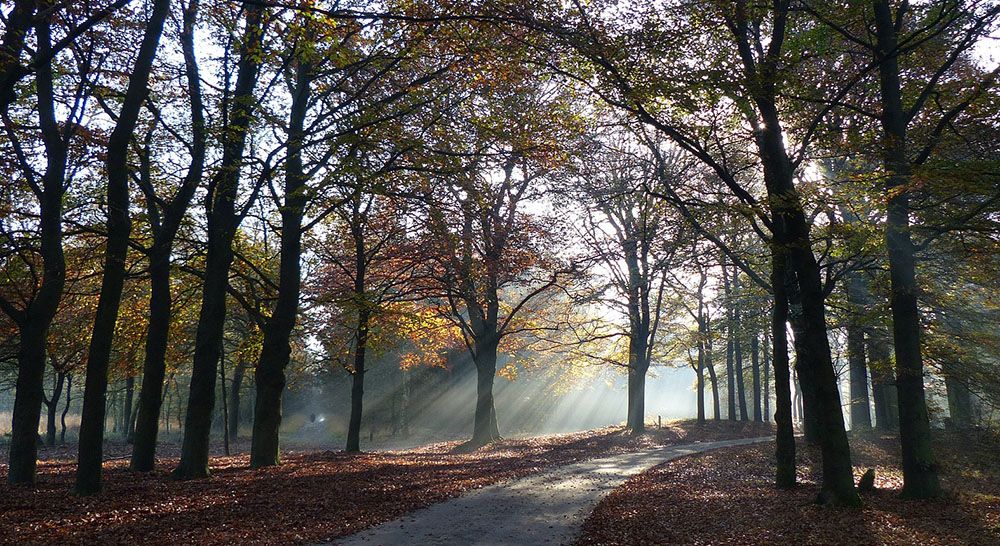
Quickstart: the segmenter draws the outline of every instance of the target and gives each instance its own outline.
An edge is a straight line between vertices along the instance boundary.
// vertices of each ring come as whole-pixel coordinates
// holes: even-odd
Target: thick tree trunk
[[[169,12],[169,0],[154,0],[136,60],[132,70],[119,116],[108,142],[106,167],[108,180],[107,199],[107,240],[101,289],[88,351],[75,490],[79,495],[93,495],[100,491],[101,485],[108,366],[126,272],[126,262],[131,224],[129,216],[128,149],[142,106],[148,93],[148,79],[156,53],[165,20]]]
[[[501,439],[497,422],[493,392],[494,380],[497,368],[497,344],[495,335],[484,334],[476,339],[475,348],[475,362],[477,373],[477,396],[475,412],[473,437],[470,443],[474,446],[482,446]]]
[[[883,152],[888,200],[886,220],[886,238],[891,286],[890,305],[892,311],[901,448],[904,479],[903,495],[913,498],[932,498],[941,494],[936,461],[933,451],[923,378],[923,366],[920,342],[921,330],[917,301],[918,288],[915,277],[915,260],[909,221],[909,200],[910,166],[907,149],[907,127],[909,119],[903,105],[898,63],[897,25],[888,0],[873,0],[876,41],[876,59],[879,63],[880,88],[882,101]]]
[[[775,243],[786,253],[788,268],[795,272],[801,306],[801,334],[796,332],[797,359],[801,370],[809,370],[810,387],[815,399],[814,414],[818,425],[819,441],[823,456],[823,475],[821,493],[817,501],[827,504],[857,506],[861,504],[854,485],[850,448],[845,428],[838,383],[833,365],[827,332],[824,296],[819,267],[811,247],[810,230],[800,198],[794,186],[792,165],[786,153],[780,121],[771,90],[766,90],[755,97],[763,124],[757,135],[768,195],[768,202],[775,225],[774,234]]]
[[[306,176],[303,166],[302,147],[305,136],[304,126],[310,95],[311,66],[305,62],[297,62],[295,68],[296,83],[290,113],[288,141],[288,156],[285,175],[285,201],[281,211],[282,223],[278,293],[274,309],[264,328],[264,342],[255,373],[257,391],[251,452],[251,467],[278,465],[280,461],[279,446],[279,431],[281,420],[281,398],[286,381],[285,372],[291,353],[290,338],[297,319],[301,277],[300,265],[301,253],[302,220],[307,197],[305,192]]]
[[[235,208],[247,134],[250,129],[254,104],[253,90],[256,84],[261,58],[262,23],[263,7],[249,4],[245,10],[246,24],[244,37],[241,46],[229,125],[224,134],[222,159],[219,169],[210,186],[208,196],[208,246],[203,284],[203,294],[196,336],[194,359],[185,421],[180,463],[172,475],[178,479],[207,477],[212,416],[215,402],[215,383],[226,314],[226,300],[229,272],[233,257],[232,243],[240,220]],[[276,455],[278,446],[274,445],[272,450]],[[274,383],[268,383],[269,388],[274,388]]]

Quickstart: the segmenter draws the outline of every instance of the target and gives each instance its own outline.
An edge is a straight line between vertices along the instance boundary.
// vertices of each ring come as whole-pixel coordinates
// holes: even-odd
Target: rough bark
[[[62,295],[65,282],[65,260],[62,248],[62,210],[67,154],[67,142],[56,120],[53,84],[53,68],[50,60],[38,66],[36,78],[39,120],[46,157],[46,168],[40,191],[36,191],[39,205],[40,253],[43,268],[42,282],[31,304],[23,310],[14,310],[5,301],[4,310],[18,326],[17,374],[9,453],[8,482],[12,484],[35,484],[37,457],[37,433],[43,399],[43,384],[47,334]],[[50,23],[54,15],[39,18],[36,25],[38,55],[47,55],[51,47]]]
[[[263,8],[258,5],[247,5],[245,11],[246,24],[237,67],[237,79],[233,94],[229,124],[222,136],[222,159],[217,172],[210,182],[207,198],[208,238],[201,306],[196,334],[195,349],[180,460],[172,475],[177,479],[208,477],[209,442],[215,398],[215,383],[226,314],[226,297],[230,267],[233,259],[232,242],[241,219],[236,210],[236,202],[247,134],[250,129],[255,103],[254,94],[261,58]],[[277,452],[276,444],[271,451]]]
[[[129,183],[128,150],[142,105],[148,93],[148,81],[164,24],[169,11],[169,0],[154,0],[136,60],[133,66],[118,119],[108,141],[106,166],[108,183],[107,190],[107,236],[101,288],[88,351],[76,478],[74,490],[79,495],[93,495],[101,490],[107,376],[115,328],[126,274],[126,261],[131,225],[129,214]]]
[[[198,2],[192,2],[184,9],[181,40],[190,106],[192,134],[191,161],[181,186],[163,211],[161,224],[150,187],[147,191],[147,207],[155,240],[148,254],[150,278],[149,322],[147,327],[142,386],[139,396],[130,468],[135,471],[146,472],[153,470],[163,394],[163,386],[166,369],[166,351],[168,346],[172,299],[170,284],[171,265],[170,259],[176,235],[203,174],[206,149],[206,134],[199,72],[194,49],[194,30],[197,20]]]
[[[279,465],[279,429],[281,421],[281,399],[286,381],[285,371],[291,354],[290,338],[297,319],[299,295],[301,286],[301,252],[302,220],[307,199],[306,192],[307,176],[303,169],[302,147],[305,136],[304,124],[310,97],[311,66],[305,62],[297,62],[295,66],[295,82],[290,113],[288,137],[288,154],[285,173],[284,204],[281,208],[282,228],[280,246],[279,282],[277,298],[273,310],[264,327],[264,337],[262,349],[255,372],[256,392],[251,458],[251,467]]]
[[[771,324],[772,351],[775,375],[776,410],[774,417],[776,424],[776,487],[789,488],[794,486],[796,482],[795,455],[795,444],[792,415],[791,383],[786,326],[788,315],[788,303],[786,288],[789,278],[783,250],[772,243],[771,281],[774,299],[772,311]]]
[[[44,400],[47,410],[46,443],[50,447],[56,445],[56,417],[58,410],[58,404],[62,395],[63,386],[67,373],[54,370],[52,395]]]
[[[72,374],[67,374],[66,379],[66,399],[63,411],[62,411],[60,419],[61,428],[60,433],[60,444],[65,444],[65,437],[67,428],[66,421],[66,417],[69,411],[72,398]]]
[[[879,79],[882,105],[883,155],[888,200],[886,222],[886,238],[891,286],[890,295],[895,353],[900,438],[904,479],[903,495],[913,498],[930,498],[941,495],[936,459],[933,452],[923,379],[924,373],[920,342],[921,330],[917,302],[918,288],[915,276],[915,262],[909,218],[910,165],[907,148],[907,127],[909,120],[903,105],[898,63],[897,27],[888,0],[873,0],[876,41],[876,60],[879,64]]]

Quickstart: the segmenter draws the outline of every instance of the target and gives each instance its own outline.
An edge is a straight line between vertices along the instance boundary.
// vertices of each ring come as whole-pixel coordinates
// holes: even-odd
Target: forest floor
[[[949,545],[1000,544],[1000,444],[994,439],[935,430],[941,480],[947,492],[942,499],[922,501],[904,500],[900,497],[903,476],[899,468],[898,439],[890,436],[852,436],[851,442],[856,479],[868,468],[876,469],[876,491],[862,494],[862,510],[823,508],[812,503],[819,490],[819,451],[799,444],[797,448],[799,486],[790,491],[779,491],[772,486],[774,442],[745,447],[725,448],[667,462],[633,478],[602,500],[587,520],[578,546],[638,544],[945,544]]]
[[[701,427],[690,421],[666,423],[641,437],[632,437],[618,426],[572,434],[506,440],[470,453],[456,453],[459,442],[439,443],[412,450],[350,454],[339,452],[294,451],[285,453],[282,466],[262,469],[248,469],[248,455],[216,456],[211,459],[212,478],[174,483],[168,476],[177,459],[163,458],[155,471],[144,475],[129,472],[126,458],[109,447],[112,459],[105,464],[105,490],[95,498],[69,495],[75,467],[72,449],[48,452],[39,466],[38,484],[33,489],[6,485],[6,464],[0,466],[0,544],[192,544],[264,544],[315,543],[355,533],[473,489],[535,473],[551,467],[660,446],[771,435],[770,426],[711,422]]]

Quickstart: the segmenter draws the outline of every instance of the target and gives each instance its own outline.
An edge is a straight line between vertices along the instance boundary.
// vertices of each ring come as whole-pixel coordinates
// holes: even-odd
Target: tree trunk
[[[876,423],[878,429],[886,431],[896,431],[898,427],[898,408],[895,384],[895,375],[892,367],[891,354],[887,333],[876,327],[869,329],[866,333],[866,344],[868,360],[872,382],[872,392],[874,400]]]
[[[909,219],[910,166],[907,148],[907,127],[909,120],[903,104],[898,62],[897,26],[888,0],[873,0],[876,46],[875,58],[879,63],[880,88],[882,101],[883,155],[888,200],[886,220],[886,238],[891,286],[890,294],[895,352],[900,438],[904,479],[903,495],[912,498],[932,498],[941,494],[935,457],[932,449],[930,427],[923,381],[923,366],[920,342],[921,330],[917,301],[918,288],[915,277],[915,261]]]
[[[721,419],[721,407],[718,380],[713,360],[713,354],[711,336],[711,322],[706,320],[706,340],[705,344],[706,354],[706,365],[708,372],[712,391],[713,407],[713,419],[717,421]]]
[[[288,157],[286,161],[284,205],[281,209],[282,223],[278,293],[273,312],[265,324],[263,346],[255,372],[256,392],[251,458],[251,467],[273,466],[280,463],[279,444],[279,431],[281,420],[281,399],[286,380],[285,372],[291,353],[290,338],[297,319],[301,280],[300,275],[302,220],[307,197],[305,189],[307,178],[303,168],[302,147],[305,136],[304,125],[310,94],[311,66],[302,60],[295,64],[295,87],[290,113],[288,140]]]
[[[765,335],[765,339],[763,355],[763,400],[764,416],[765,422],[770,422],[772,416],[770,410],[770,385],[771,381],[770,376],[770,355],[768,349],[768,339]]]
[[[171,317],[170,262],[174,239],[203,174],[206,149],[206,132],[199,72],[194,47],[194,28],[197,22],[197,3],[191,3],[183,9],[183,25],[180,33],[191,112],[192,140],[190,165],[183,183],[165,210],[162,225],[154,229],[154,242],[149,254],[150,285],[149,320],[147,327],[142,385],[139,396],[130,468],[135,471],[148,472],[154,468],[161,407],[164,397],[164,381],[166,370],[166,355]],[[151,195],[147,197],[151,219],[156,216],[156,205]],[[169,414],[166,421],[169,426]]]
[[[45,401],[47,408],[47,424],[46,445],[51,447],[56,445],[56,415],[58,411],[58,403],[61,397],[64,381],[67,373],[55,371],[53,390],[51,397]]]
[[[241,412],[241,400],[240,391],[245,374],[247,363],[241,359],[237,363],[232,376],[231,381],[229,395],[229,410],[230,416],[228,425],[229,427],[228,433],[231,440],[237,440],[238,436]]]
[[[756,422],[762,422],[761,395],[761,380],[759,340],[755,331],[751,338],[752,383],[753,395],[753,420]]]
[[[850,403],[851,425],[853,430],[865,430],[870,429],[872,425],[871,421],[870,404],[868,393],[868,374],[865,351],[864,332],[854,319],[848,326],[847,333],[848,352],[850,379]]]
[[[210,185],[208,195],[208,246],[203,284],[203,294],[196,337],[194,358],[182,445],[180,462],[172,475],[179,480],[209,476],[208,463],[212,417],[215,399],[215,385],[220,346],[226,315],[226,296],[229,272],[233,257],[232,243],[240,220],[235,208],[247,134],[250,129],[255,102],[253,93],[261,60],[262,21],[263,7],[249,4],[245,10],[246,24],[237,70],[237,80],[234,91],[229,126],[224,133],[222,160],[218,171]]]
[[[354,358],[354,369],[352,373],[351,408],[346,449],[347,452],[360,452],[360,433],[363,409],[364,379],[366,371],[365,362],[367,345],[369,314],[367,309],[361,309],[359,313],[356,331],[356,342]]]
[[[134,405],[133,405],[135,386],[135,376],[129,376],[126,380],[125,402],[123,408],[123,434],[127,444],[132,444],[134,440]]]
[[[944,366],[944,373],[950,420],[950,425],[958,429],[968,429],[974,425],[973,406],[973,399],[972,394],[964,379],[957,375],[955,370],[957,366],[952,362]]]
[[[495,335],[485,334],[477,337],[475,344],[475,362],[477,373],[477,397],[475,413],[473,437],[470,443],[474,446],[482,446],[501,439],[497,423],[493,390],[494,379],[496,374],[497,358],[497,343]]]
[[[729,420],[734,421],[737,419],[736,396],[736,379],[735,368],[733,360],[734,356],[734,326],[733,313],[731,307],[731,289],[726,267],[723,263],[723,272],[726,313],[726,332],[727,336],[726,355],[727,389],[727,415]]]
[[[743,348],[743,337],[742,316],[737,303],[732,310],[734,366],[736,377],[736,384],[738,399],[740,421],[749,421],[745,388],[746,384],[744,373]],[[734,266],[734,272],[732,281],[733,291],[733,297],[738,299],[740,289],[738,271]]]
[[[143,379],[138,402],[138,412],[130,464],[132,470],[142,472],[152,471],[155,464],[155,454],[159,425],[160,411],[166,367],[165,361],[169,335],[171,310],[169,248],[153,248],[150,254],[150,283],[149,322],[147,327]]]
[[[792,488],[796,482],[795,453],[795,442],[792,421],[792,403],[790,386],[791,382],[786,327],[788,312],[787,286],[790,278],[785,261],[784,251],[778,248],[776,244],[772,243],[772,264],[771,281],[774,298],[771,321],[772,350],[775,374],[776,411],[774,416],[776,424],[776,486],[780,488]]]
[[[72,388],[72,374],[67,374],[66,379],[66,402],[60,418],[61,425],[60,438],[60,444],[65,444],[65,438],[67,426],[66,423],[66,417],[70,408]]]
[[[696,378],[697,398],[697,421],[700,425],[705,423],[705,387],[704,374],[703,370],[705,361],[705,352],[703,334],[703,320],[699,319],[699,338],[697,346]]]
[[[795,282],[791,282],[786,289],[789,309],[789,323],[792,327],[795,356],[795,368],[798,381],[797,398],[798,415],[803,425],[804,440],[811,445],[819,445],[819,424],[817,415],[818,411],[815,391],[813,387],[812,367],[808,362],[808,348],[802,346],[802,342],[806,334],[803,320],[801,299],[798,287]],[[795,279],[794,272],[790,271],[791,278]]]
[[[114,334],[126,272],[126,262],[131,224],[129,216],[128,149],[142,105],[148,93],[148,79],[156,53],[165,20],[169,12],[169,0],[154,0],[136,60],[132,70],[119,116],[108,142],[106,167],[108,183],[107,196],[107,241],[100,294],[88,351],[75,490],[79,495],[93,495],[101,490],[107,376]]]
[[[43,383],[45,366],[46,342],[49,327],[59,305],[65,283],[65,262],[62,246],[62,210],[67,152],[67,145],[60,127],[56,120],[52,64],[50,59],[37,68],[36,84],[38,100],[38,115],[45,149],[46,165],[42,191],[39,197],[40,250],[43,268],[42,282],[30,306],[13,318],[18,326],[17,374],[9,452],[8,480],[10,484],[34,484],[36,475],[38,427],[43,399]],[[50,13],[36,21],[36,38],[38,54],[45,57],[51,50],[51,22],[56,16]],[[12,26],[15,22],[13,15],[7,20]]]

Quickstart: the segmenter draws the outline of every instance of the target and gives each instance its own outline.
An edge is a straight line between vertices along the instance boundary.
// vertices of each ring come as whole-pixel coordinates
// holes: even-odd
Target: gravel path
[[[412,513],[402,518],[347,537],[335,543],[341,545],[409,545],[414,544],[487,545],[570,544],[578,534],[585,519],[603,496],[622,484],[630,477],[663,462],[682,456],[727,446],[742,445],[771,440],[765,437],[670,446],[589,460],[513,481],[492,485]]]

